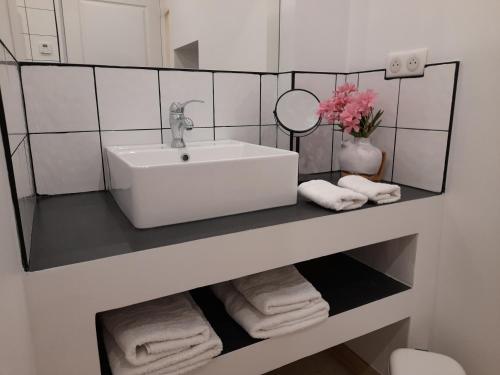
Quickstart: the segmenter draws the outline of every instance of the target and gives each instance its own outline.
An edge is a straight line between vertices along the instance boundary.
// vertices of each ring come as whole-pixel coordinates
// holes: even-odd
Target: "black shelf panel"
[[[330,305],[330,317],[410,289],[410,287],[357,261],[343,253],[336,254],[300,263],[296,265],[303,276],[307,279],[319,290],[323,297]],[[262,341],[251,337],[226,313],[222,303],[216,298],[208,287],[204,287],[190,291],[192,295],[223,342],[224,348],[222,355]],[[111,375],[101,336],[99,322],[97,317],[96,322],[102,375]]]
[[[147,229],[136,229],[123,214],[108,191],[94,192],[38,198],[33,225],[29,271],[36,271],[114,256],[211,237],[330,215],[340,215],[344,213],[325,209],[301,198],[296,205],[275,208],[204,220]],[[434,196],[438,194],[401,185],[402,202]],[[339,177],[338,172],[309,175],[301,175],[299,180],[322,179],[335,183]],[[359,210],[378,206],[369,202]]]

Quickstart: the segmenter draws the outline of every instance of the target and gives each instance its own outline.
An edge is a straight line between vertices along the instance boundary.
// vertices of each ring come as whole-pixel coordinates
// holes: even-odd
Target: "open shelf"
[[[296,265],[302,275],[314,285],[330,305],[330,316],[334,316],[359,307],[391,296],[410,289],[410,287],[380,272],[373,269],[343,253],[315,259],[297,264]],[[193,297],[203,311],[206,317],[222,340],[224,347],[223,355],[263,341],[252,338],[227,314],[222,303],[214,296],[208,287],[204,287],[190,291]],[[101,329],[98,317],[96,323],[102,375],[111,375],[100,333]]]

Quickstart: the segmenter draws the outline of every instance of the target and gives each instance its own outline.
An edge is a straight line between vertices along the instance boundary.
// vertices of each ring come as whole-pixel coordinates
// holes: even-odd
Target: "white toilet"
[[[389,365],[390,375],[466,375],[465,371],[459,363],[450,357],[440,354],[426,351],[404,348],[395,350],[391,355]]]

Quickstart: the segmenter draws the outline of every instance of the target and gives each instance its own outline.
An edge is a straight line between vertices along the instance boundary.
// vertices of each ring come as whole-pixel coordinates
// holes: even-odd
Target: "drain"
[[[181,155],[181,160],[185,162],[189,161],[190,157],[187,153],[185,153]]]

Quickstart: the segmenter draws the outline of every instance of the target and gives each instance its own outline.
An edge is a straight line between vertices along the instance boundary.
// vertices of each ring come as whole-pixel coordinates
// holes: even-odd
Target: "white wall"
[[[346,68],[347,45],[349,14],[349,1],[343,0],[281,0],[280,63],[280,71],[301,70],[313,71],[344,72]]]
[[[35,374],[32,353],[30,328],[28,318],[24,285],[24,272],[21,265],[19,245],[14,218],[14,214],[10,192],[3,148],[0,145],[0,258],[0,368],[0,375],[26,375]]]
[[[21,263],[19,245],[16,228],[3,146],[0,144],[0,318],[0,375],[25,375],[36,374],[33,362],[30,330],[25,297],[24,280],[24,274]],[[8,15],[7,0],[0,0],[0,38],[12,49],[13,42]]]
[[[459,83],[448,175],[439,277],[433,335],[431,348],[454,357],[464,365],[469,375],[493,375],[498,373],[500,350],[500,250],[500,200],[497,195],[500,188],[500,174],[498,168],[500,161],[500,133],[498,129],[500,86],[500,27],[498,21],[500,6],[498,0],[465,1],[447,0],[424,0],[413,2],[397,0],[352,0],[350,14],[348,68],[352,70],[378,68],[384,66],[386,52],[417,47],[430,47],[430,62],[458,59],[462,62]]]
[[[277,31],[278,13],[272,9],[278,6],[278,0],[210,0],[169,0],[164,2],[164,7],[170,10],[171,49],[174,49],[199,40],[199,65],[201,69],[261,71],[277,71],[276,56],[268,56],[268,52],[277,56]],[[274,22],[269,22],[268,14],[275,15]],[[276,44],[268,50],[268,41]],[[268,66],[269,61],[275,66]]]

